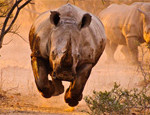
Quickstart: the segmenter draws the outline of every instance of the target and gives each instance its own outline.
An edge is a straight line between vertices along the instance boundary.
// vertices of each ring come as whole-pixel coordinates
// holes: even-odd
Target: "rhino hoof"
[[[42,89],[42,93],[41,91],[42,96],[46,98],[50,98],[54,92],[50,92],[49,89],[50,88],[46,88]]]
[[[77,101],[72,100],[70,103],[67,104],[72,107],[77,106],[79,102]]]
[[[82,95],[78,98],[65,98],[66,104],[67,102],[69,106],[73,107],[78,105],[79,101],[81,101],[82,97]]]
[[[50,98],[54,93],[55,92],[55,88],[51,81],[49,81],[49,87],[43,87],[45,86],[41,87],[38,87],[38,89],[41,93],[42,96],[46,98]]]
[[[78,105],[79,101],[81,101],[82,97],[82,93],[81,95],[72,95],[72,94],[69,90],[69,88],[68,88],[65,95],[65,102],[69,104],[69,106],[73,107],[77,105]]]
[[[66,101],[64,102],[68,103],[69,106],[73,107],[77,105],[78,105],[79,102],[76,100],[72,98],[68,98],[64,100]]]

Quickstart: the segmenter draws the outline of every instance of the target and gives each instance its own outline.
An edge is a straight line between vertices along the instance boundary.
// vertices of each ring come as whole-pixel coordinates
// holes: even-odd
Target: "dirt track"
[[[71,115],[69,114],[76,115],[86,115],[85,110],[87,110],[87,107],[83,99],[78,106],[74,108],[71,112],[66,112],[66,109],[70,107],[64,102],[64,92],[62,95],[48,99],[43,98],[39,93],[36,88],[32,71],[30,63],[30,51],[29,44],[25,42],[22,39],[15,35],[9,35],[4,38],[4,43],[6,43],[12,39],[14,40],[8,45],[3,45],[3,47],[0,51],[1,56],[0,59],[0,84],[4,84],[0,88],[5,91],[4,94],[7,97],[0,97],[0,114],[8,114],[13,115],[28,114],[33,115],[31,114],[48,115],[46,114],[55,115]],[[84,92],[84,96],[88,95],[92,95],[92,91],[95,90],[99,91],[110,90],[113,86],[115,82],[120,83],[122,87],[128,88],[129,89],[134,87],[138,87],[138,85],[143,78],[137,71],[137,67],[135,66],[128,65],[124,62],[124,58],[119,51],[116,54],[117,64],[105,64],[106,57],[104,53],[98,63],[93,69],[90,77],[85,87]],[[28,35],[29,29],[31,25],[31,20],[27,18],[23,18],[23,16],[26,11],[23,11],[17,22],[18,25],[21,25],[19,30],[19,34],[20,34],[24,37],[27,42],[28,40]],[[66,89],[69,85],[69,83],[63,82]]]
[[[83,99],[78,106],[72,111],[70,112],[66,112],[65,108],[66,109],[70,107],[64,102],[64,94],[63,94],[59,96],[50,98],[51,99],[46,99],[41,96],[37,90],[35,86],[34,79],[32,74],[31,67],[27,68],[20,67],[16,66],[15,67],[10,65],[7,67],[3,68],[3,75],[5,78],[4,82],[4,86],[3,88],[5,91],[11,89],[12,87],[15,88],[11,90],[6,93],[6,96],[9,98],[4,99],[0,106],[0,112],[2,113],[17,114],[50,114],[55,115],[56,113],[62,115],[71,115],[69,114],[78,115],[78,114],[82,115],[87,114],[83,111],[87,110],[87,107]],[[136,67],[134,66],[126,65],[125,63],[121,64],[113,64],[109,65],[102,62],[106,59],[104,54],[101,60],[100,60],[98,64],[94,67],[90,77],[86,85],[84,92],[84,96],[88,95],[92,95],[92,91],[95,90],[99,91],[110,90],[113,86],[114,82],[120,83],[121,85],[122,86],[129,89],[137,86],[138,88],[138,85],[142,79],[142,78],[136,71]],[[64,83],[66,89],[68,87],[69,83],[65,82],[62,82]]]

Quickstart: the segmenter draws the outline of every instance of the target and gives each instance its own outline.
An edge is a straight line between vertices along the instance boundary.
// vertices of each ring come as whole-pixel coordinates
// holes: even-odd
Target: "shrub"
[[[93,96],[86,96],[84,99],[89,109],[88,113],[92,115],[110,114],[114,114],[114,115],[118,114],[121,115],[135,114],[135,112],[141,112],[139,113],[146,112],[150,107],[150,96],[148,96],[148,90],[150,87],[145,88],[141,89],[136,89],[136,88],[129,90],[120,88],[120,85],[116,84],[118,83],[115,83],[113,89],[109,90],[111,91],[107,91],[101,92],[103,91],[96,92],[98,91],[93,91]],[[150,112],[149,113],[150,115]]]

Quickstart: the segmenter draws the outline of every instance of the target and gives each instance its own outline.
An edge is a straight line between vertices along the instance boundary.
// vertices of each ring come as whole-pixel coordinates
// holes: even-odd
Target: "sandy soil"
[[[86,115],[85,111],[88,109],[83,99],[78,106],[74,108],[74,110],[70,112],[67,112],[66,109],[70,107],[64,102],[64,94],[63,94],[59,96],[48,99],[43,98],[39,93],[36,88],[33,77],[31,69],[31,67],[27,68],[20,67],[11,65],[7,66],[9,67],[2,68],[3,72],[1,75],[3,85],[2,88],[4,92],[4,97],[0,97],[1,102],[0,103],[0,113],[19,114],[47,114],[51,113],[52,115],[55,113],[62,115],[68,115],[72,114],[75,115],[77,114]],[[143,79],[140,74],[139,75],[136,71],[136,67],[123,64],[112,64],[110,65],[103,63],[103,59],[101,59],[98,64],[94,67],[90,77],[88,81],[84,90],[84,96],[88,95],[92,95],[93,90],[100,91],[109,90],[113,87],[114,83],[115,82],[120,83],[122,87],[127,88],[129,89],[134,87],[138,87],[139,82]],[[69,83],[65,82],[62,82],[64,83],[66,89],[68,87]]]
[[[30,53],[31,53],[28,42],[28,34],[32,21],[29,17],[24,17],[24,15],[28,15],[28,13],[25,9],[21,14],[17,21],[17,25],[20,25],[18,32],[24,37],[27,42],[15,35],[7,35],[4,39],[4,44],[13,39],[13,41],[7,45],[3,45],[3,47],[0,51],[0,90],[3,95],[0,95],[0,114],[8,114],[13,115],[28,114],[33,115],[31,114],[48,115],[46,114],[55,115],[71,115],[69,114],[76,115],[86,115],[86,111],[88,109],[83,99],[79,105],[72,110],[72,109],[66,111],[66,109],[70,107],[64,102],[64,92],[62,95],[48,99],[43,98],[37,90],[35,84],[33,75],[30,62]],[[93,90],[99,91],[110,90],[113,86],[115,82],[120,83],[122,87],[130,89],[134,87],[138,87],[139,83],[143,80],[143,78],[140,73],[137,72],[137,67],[126,64],[123,56],[118,50],[115,56],[117,60],[116,64],[105,64],[106,57],[105,52],[99,61],[92,71],[89,79],[87,83],[83,92],[84,96],[88,95],[92,95]],[[68,82],[63,82],[67,90],[69,84]],[[72,112],[66,112],[70,110]]]

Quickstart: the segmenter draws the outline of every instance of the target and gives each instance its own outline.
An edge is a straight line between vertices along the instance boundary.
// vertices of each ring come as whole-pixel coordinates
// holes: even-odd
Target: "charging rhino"
[[[65,94],[65,102],[72,106],[76,106],[82,98],[82,92],[92,69],[95,65],[99,59],[102,54],[105,47],[106,41],[106,37],[105,33],[104,28],[101,22],[98,18],[91,14],[86,12],[75,6],[70,4],[67,4],[55,10],[45,12],[39,16],[31,27],[29,35],[30,47],[32,51],[31,58],[31,62],[36,84],[38,89],[45,98],[48,98],[52,96],[56,96],[64,92],[64,86],[62,85],[62,81],[67,81],[71,82],[71,83]],[[51,77],[51,80],[48,79],[48,73]]]
[[[116,4],[113,4],[109,6],[101,12],[100,11],[99,17],[103,23],[105,28],[106,33],[108,40],[107,39],[106,51],[105,49],[108,59],[108,61],[115,61],[114,56],[114,54],[116,50],[118,45],[123,45],[122,51],[124,54],[126,58],[131,60],[131,63],[135,63],[134,64],[138,62],[138,44],[141,43],[145,42],[149,44],[150,42],[150,3],[138,2],[137,2],[130,5],[126,5],[124,4],[120,5]]]

